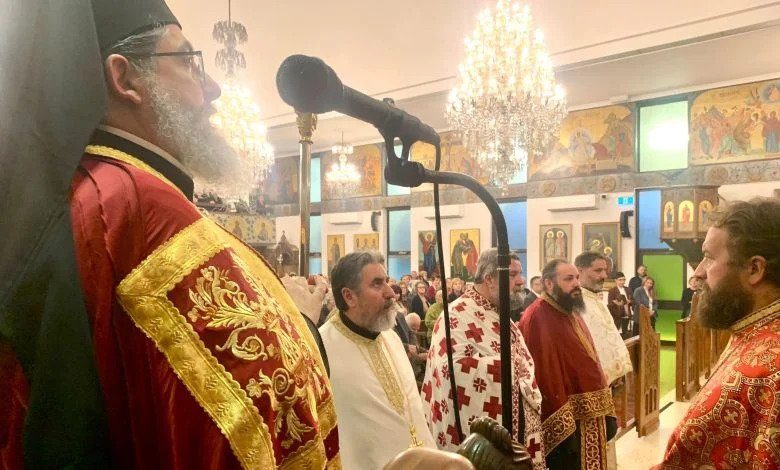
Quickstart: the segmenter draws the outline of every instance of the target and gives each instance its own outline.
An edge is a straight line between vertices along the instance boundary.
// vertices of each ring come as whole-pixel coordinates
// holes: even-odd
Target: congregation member
[[[578,270],[584,305],[584,309],[581,316],[593,340],[599,362],[609,385],[614,389],[622,377],[633,370],[629,352],[622,337],[615,326],[612,316],[602,300],[603,285],[608,276],[607,259],[604,255],[596,252],[584,252],[575,258],[574,263]]]
[[[687,413],[671,436],[663,461],[656,469],[727,468],[775,469],[780,467],[778,404],[780,385],[780,259],[780,200],[757,197],[747,202],[732,202],[710,214],[711,226],[708,230],[702,248],[704,256],[694,273],[700,286],[698,307],[693,314],[696,320],[708,328],[731,331],[731,340],[705,385],[692,400]]]
[[[426,295],[428,288],[428,283],[420,279],[415,285],[413,294],[411,294],[410,307],[409,311],[416,313],[422,318],[424,318],[430,305]]]
[[[426,336],[427,344],[430,345],[431,337],[433,332],[433,328],[436,322],[443,311],[443,295],[441,291],[438,291],[436,297],[436,302],[429,307],[424,319],[426,330]]]
[[[637,288],[642,286],[644,278],[648,275],[647,268],[645,265],[641,264],[636,268],[636,274],[629,282],[628,289],[633,293]]]
[[[430,305],[435,302],[435,296],[436,292],[440,291],[442,285],[441,280],[438,274],[433,274],[431,279],[431,283],[427,289],[425,296]]]
[[[388,284],[383,255],[376,252],[352,252],[339,259],[332,271],[331,282],[338,313],[319,329],[330,363],[330,378],[340,427],[339,434],[341,461],[344,469],[380,469],[397,454],[410,447],[436,447],[423,414],[423,408],[411,364],[399,337],[391,331],[396,323],[397,312],[394,307],[394,292]]]
[[[536,379],[542,396],[542,427],[547,455],[546,462],[550,470],[566,469],[607,469],[607,441],[616,434],[616,422],[611,392],[599,362],[592,338],[581,316],[585,307],[577,268],[564,260],[556,259],[547,263],[541,273],[545,292],[540,300],[531,305],[524,313],[519,326],[537,371]]]
[[[488,416],[502,422],[499,324],[498,259],[497,251],[494,247],[483,252],[478,259],[474,285],[449,306],[451,330],[451,342],[462,433],[468,434],[469,424],[475,417]],[[441,449],[455,450],[461,441],[457,431],[449,376],[447,372],[447,347],[444,324],[444,316],[440,316],[435,323],[422,390],[425,414],[437,444]],[[542,397],[535,381],[534,363],[515,324],[510,323],[513,391],[512,411],[516,417],[522,412],[525,420],[525,436],[514,436],[517,441],[524,443],[533,460],[533,469],[545,469],[540,417]],[[510,307],[520,305],[519,293],[524,283],[521,261],[512,253],[509,269],[510,283]]]
[[[450,286],[452,290],[448,294],[447,299],[448,303],[451,303],[462,295],[464,291],[464,283],[462,279],[456,277],[452,279]]]
[[[657,318],[658,302],[654,288],[655,282],[653,278],[649,276],[645,276],[642,281],[642,285],[634,290],[632,294],[633,305],[632,306],[633,314],[632,318],[634,335],[638,335],[640,327],[640,306],[646,307],[650,312],[650,317],[651,325],[654,331]]]
[[[427,349],[422,344],[421,338],[425,334],[419,330],[422,322],[418,315],[414,313],[409,313],[405,319],[410,331],[410,347],[408,355],[412,366],[419,391],[421,387],[425,372],[427,356]]]
[[[681,298],[682,310],[681,315],[681,319],[687,318],[690,314],[693,297],[697,289],[697,280],[695,276],[691,276],[688,281],[688,284],[683,291]]]
[[[543,290],[541,276],[532,276],[529,281],[529,287],[527,290],[524,302],[523,303],[523,310],[527,309],[534,301],[542,296]]]
[[[625,286],[626,282],[626,276],[621,272],[615,272],[615,285],[608,291],[608,307],[616,327],[621,330],[624,337],[630,336],[629,322],[631,317],[632,294],[630,290]]]
[[[83,34],[96,31],[98,44],[83,45],[103,62],[99,77],[83,77],[86,85],[103,80],[108,104],[72,179],[69,206],[57,223],[53,247],[40,249],[53,257],[27,268],[20,287],[2,310],[2,359],[3,389],[15,399],[3,402],[0,420],[3,468],[258,468],[337,465],[339,456],[336,420],[329,380],[314,335],[314,319],[304,316],[270,267],[251,249],[204,215],[192,204],[194,180],[239,189],[249,182],[240,160],[208,122],[221,89],[204,71],[200,51],[194,50],[177,20],[162,0],[93,0],[91,13],[76,5],[60,20],[71,21],[76,10],[95,22]],[[52,119],[78,119],[91,115],[51,109]],[[284,390],[273,385],[277,377],[290,378]],[[324,291],[320,290],[313,304],[317,315]],[[71,393],[63,393],[71,382],[84,385]],[[88,61],[71,64],[89,72]],[[48,132],[41,121],[40,134]]]

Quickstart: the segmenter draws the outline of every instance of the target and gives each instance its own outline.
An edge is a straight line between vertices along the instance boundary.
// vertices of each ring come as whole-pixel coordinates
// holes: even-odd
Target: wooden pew
[[[637,377],[635,393],[636,399],[635,406],[636,426],[639,437],[646,436],[659,428],[660,388],[660,334],[653,330],[650,319],[651,312],[644,306],[640,306],[639,364],[639,370],[635,372]]]

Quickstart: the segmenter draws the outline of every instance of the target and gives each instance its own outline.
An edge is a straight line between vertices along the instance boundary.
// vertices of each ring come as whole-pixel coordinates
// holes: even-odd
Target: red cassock
[[[545,294],[526,309],[519,323],[519,327],[535,364],[536,378],[542,397],[542,429],[549,466],[552,453],[556,453],[559,446],[579,430],[581,444],[578,459],[583,469],[606,469],[606,416],[614,416],[614,406],[610,390],[594,349],[593,342],[587,327],[577,313],[566,313],[549,295]]]
[[[686,415],[671,436],[663,462],[655,469],[686,469],[697,468],[738,469],[780,469],[780,298],[771,304],[755,312],[732,326],[731,340],[709,380],[694,398]]]
[[[257,253],[202,214],[168,178],[143,161],[115,148],[89,145],[72,185],[71,217],[81,280],[92,327],[92,338],[108,422],[112,464],[130,468],[322,468],[339,465],[336,419],[329,381],[317,346],[303,319],[273,271]],[[22,379],[15,384],[21,391],[25,385]]]

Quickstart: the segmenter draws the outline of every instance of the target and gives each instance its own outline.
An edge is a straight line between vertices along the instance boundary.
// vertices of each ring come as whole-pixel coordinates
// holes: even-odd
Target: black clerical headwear
[[[119,41],[130,36],[161,25],[175,24],[181,26],[177,19],[172,13],[164,0],[92,0],[94,16],[100,50],[104,51]]]

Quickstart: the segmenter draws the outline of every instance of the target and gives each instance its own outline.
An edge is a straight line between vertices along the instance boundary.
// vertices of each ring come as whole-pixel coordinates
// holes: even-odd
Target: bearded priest
[[[401,451],[411,447],[436,447],[423,414],[422,403],[410,362],[398,335],[392,331],[397,315],[394,305],[395,295],[389,284],[383,256],[375,251],[348,253],[336,263],[331,275],[332,289],[338,312],[319,329],[330,364],[330,375],[339,422],[339,437],[343,469],[381,469]]]
[[[549,262],[542,271],[545,294],[525,311],[519,326],[538,372],[536,377],[542,397],[542,428],[547,455],[546,460],[549,470],[568,469],[607,469],[607,441],[615,435],[617,427],[611,393],[591,336],[581,314],[585,308],[577,267],[563,260],[557,259]]]

